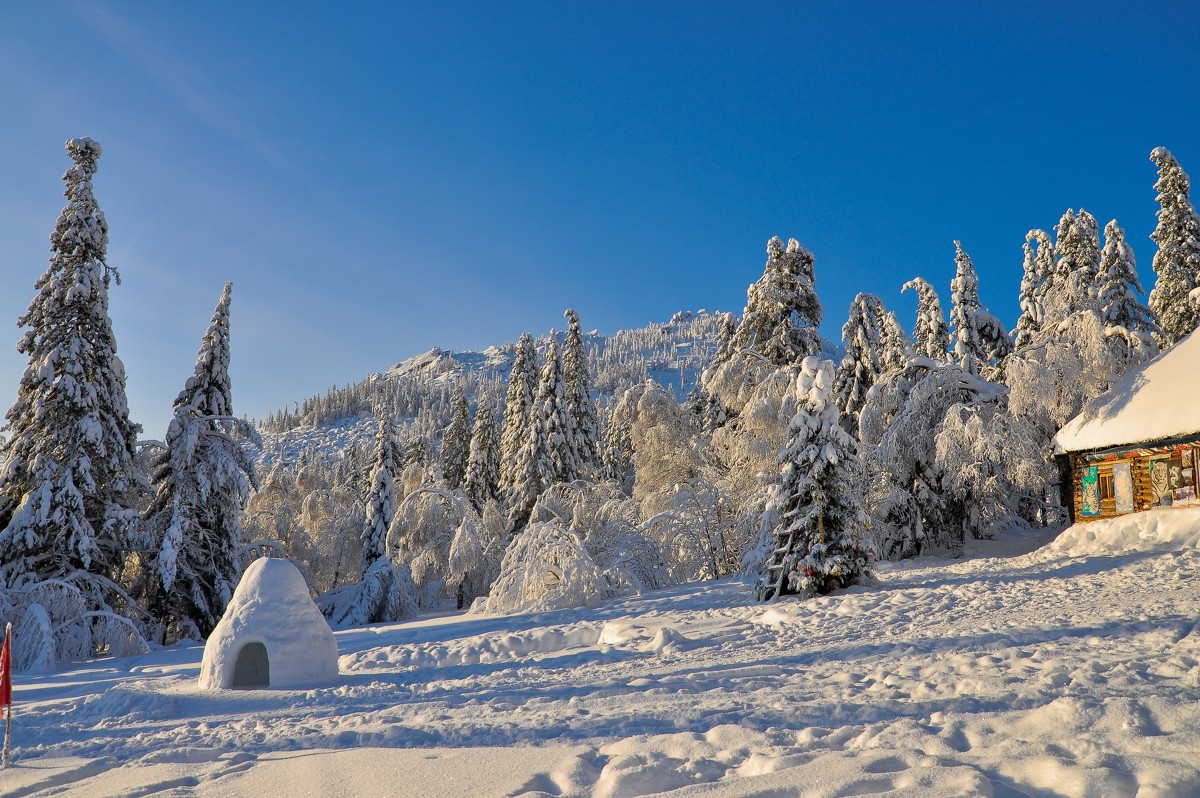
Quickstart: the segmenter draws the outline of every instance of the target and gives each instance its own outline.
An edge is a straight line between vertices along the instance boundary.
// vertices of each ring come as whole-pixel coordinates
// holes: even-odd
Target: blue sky
[[[1023,237],[1030,227],[1052,228],[1067,207],[1089,209],[1102,225],[1114,216],[1127,229],[1147,290],[1153,285],[1154,169],[1147,154],[1166,145],[1191,172],[1200,172],[1200,5],[1168,2],[1149,13],[1132,4],[900,3],[117,3],[49,1],[5,6],[0,33],[0,254],[7,286],[0,297],[0,321],[22,314],[47,263],[47,237],[62,204],[63,141],[84,134],[103,144],[95,193],[110,222],[110,260],[125,278],[110,303],[134,417],[160,438],[224,281],[233,280],[233,400],[238,413],[257,417],[431,348],[472,349],[563,326],[562,309],[576,307],[584,326],[606,332],[668,318],[679,309],[742,310],[746,287],[761,274],[769,236],[796,237],[814,253],[827,335],[836,338],[855,292],[874,292],[911,328],[915,300],[899,286],[917,274],[933,282],[948,307],[955,239],[961,239],[979,269],[984,302],[1009,324],[1015,319]],[[0,406],[11,404],[22,369],[15,325],[0,346]]]

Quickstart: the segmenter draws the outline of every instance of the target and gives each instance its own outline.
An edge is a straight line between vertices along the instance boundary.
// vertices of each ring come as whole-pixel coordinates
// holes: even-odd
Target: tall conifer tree
[[[1105,245],[1101,255],[1098,298],[1099,309],[1106,328],[1118,328],[1147,342],[1150,335],[1159,331],[1158,324],[1153,312],[1138,299],[1138,294],[1145,293],[1137,274],[1135,257],[1132,249],[1126,241],[1124,231],[1114,219],[1107,224],[1104,231]]]
[[[467,469],[463,487],[476,509],[481,512],[488,501],[499,498],[500,440],[493,410],[489,404],[481,401],[478,408],[471,438]]]
[[[461,487],[466,471],[470,449],[471,425],[468,402],[462,384],[456,387],[451,400],[451,419],[444,432],[442,442],[442,463],[443,475],[448,486],[453,489]]]
[[[123,529],[137,517],[129,508],[136,490],[145,484],[132,456],[138,427],[129,420],[123,365],[120,361],[108,311],[110,283],[120,276],[106,262],[108,227],[93,194],[92,180],[102,148],[89,137],[68,140],[66,149],[74,164],[64,174],[67,202],[51,235],[51,263],[35,284],[37,293],[18,325],[27,328],[16,348],[30,359],[19,385],[17,400],[8,412],[0,482],[0,586],[23,584],[50,577],[68,577],[77,572],[113,576],[125,557]]]
[[[798,411],[788,426],[786,442],[778,458],[778,476],[768,495],[760,526],[768,547],[760,589],[761,598],[770,599],[786,593],[799,593],[806,596],[847,586],[871,573],[871,555],[862,538],[868,519],[859,490],[862,468],[857,441],[841,427],[833,386],[833,362],[810,357],[804,360],[794,388]]]
[[[364,578],[375,562],[385,555],[387,532],[394,519],[397,506],[394,484],[396,471],[395,448],[391,432],[391,423],[381,415],[378,420],[374,454],[370,478],[370,486],[366,497],[360,561],[360,574]]]
[[[1014,347],[1019,349],[1031,343],[1042,328],[1045,320],[1045,311],[1043,299],[1047,281],[1052,278],[1054,258],[1053,245],[1043,230],[1030,230],[1027,234],[1024,246],[1023,275],[1020,287],[1019,302],[1021,310],[1014,336]]]
[[[968,254],[962,249],[961,242],[955,240],[956,254],[956,276],[951,284],[952,302],[950,317],[953,328],[953,349],[955,360],[963,370],[975,375],[980,374],[980,369],[988,364],[988,354],[978,324],[978,316],[981,306],[978,291],[978,279],[972,262]]]
[[[519,339],[510,373],[505,405],[501,440],[500,485],[505,492],[510,491],[518,481],[515,469],[519,452],[528,440],[533,415],[532,411],[537,382],[536,352],[531,335],[525,332]]]
[[[568,320],[568,328],[563,349],[563,366],[568,414],[568,443],[577,475],[585,477],[595,477],[599,471],[600,461],[599,453],[600,443],[599,424],[592,395],[591,379],[585,355],[583,338],[578,316],[573,309],[568,309],[564,314]]]
[[[822,344],[819,332],[822,310],[815,288],[814,256],[794,239],[790,239],[786,248],[778,237],[772,237],[767,244],[768,257],[763,276],[748,289],[747,303],[734,340],[733,351],[752,351],[779,367],[797,364],[805,357],[819,352]]]
[[[885,310],[881,300],[872,294],[858,293],[852,303],[847,320],[842,330],[845,354],[837,373],[835,392],[844,422],[852,429],[857,430],[857,416],[865,401],[867,393],[880,374],[881,341]]]
[[[921,277],[910,280],[902,287],[902,291],[915,290],[918,296],[918,307],[916,323],[914,327],[914,346],[916,354],[938,362],[945,362],[947,358],[948,344],[948,328],[937,293],[933,286]]]
[[[147,512],[148,525],[159,544],[149,569],[158,579],[151,608],[170,628],[173,624],[179,633],[188,633],[192,624],[201,636],[208,636],[224,612],[242,570],[240,513],[256,480],[254,466],[236,438],[241,434],[254,435],[248,424],[233,418],[230,378],[229,313],[232,285],[227,282],[198,352],[194,373],[174,402],[174,414],[166,435],[166,448],[151,466],[155,496]]]
[[[1158,181],[1154,183],[1160,208],[1157,213],[1158,224],[1150,238],[1159,246],[1152,263],[1157,276],[1155,286],[1149,296],[1149,306],[1158,318],[1161,329],[1159,343],[1164,349],[1192,332],[1200,323],[1200,298],[1194,293],[1200,280],[1200,220],[1189,197],[1190,187],[1189,177],[1172,154],[1163,147],[1152,150],[1151,159],[1158,167]]]

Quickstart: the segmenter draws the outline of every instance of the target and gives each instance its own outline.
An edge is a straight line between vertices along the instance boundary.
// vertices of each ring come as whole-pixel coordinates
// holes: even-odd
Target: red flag
[[[7,624],[2,650],[0,650],[0,706],[5,707],[11,706],[12,700],[11,655],[11,624]]]

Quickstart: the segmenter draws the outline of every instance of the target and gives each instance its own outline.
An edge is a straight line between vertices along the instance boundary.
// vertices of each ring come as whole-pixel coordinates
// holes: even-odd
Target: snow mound
[[[272,688],[295,688],[329,681],[338,677],[338,656],[336,640],[325,619],[310,597],[307,585],[296,567],[289,560],[261,558],[247,568],[223,616],[205,645],[199,679],[200,688],[229,688],[235,686],[235,672],[246,648],[254,643],[264,647],[269,670],[267,685]]]
[[[1071,556],[1084,556],[1132,551],[1176,551],[1200,548],[1200,509],[1158,508],[1109,519],[1103,519],[1075,525],[1067,529],[1045,548],[1049,551]]]

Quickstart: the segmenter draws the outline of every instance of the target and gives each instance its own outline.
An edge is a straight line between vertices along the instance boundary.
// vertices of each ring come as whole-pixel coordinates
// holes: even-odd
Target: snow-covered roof
[[[1150,442],[1200,433],[1200,333],[1193,332],[1153,360],[1132,370],[1115,383],[1111,390],[1091,402],[1058,432],[1053,441],[1055,453],[1059,454]]]

